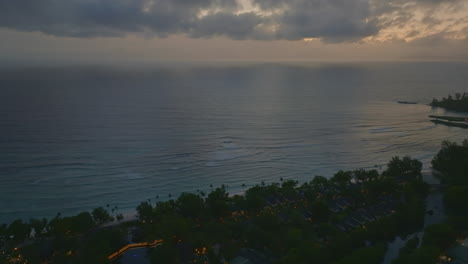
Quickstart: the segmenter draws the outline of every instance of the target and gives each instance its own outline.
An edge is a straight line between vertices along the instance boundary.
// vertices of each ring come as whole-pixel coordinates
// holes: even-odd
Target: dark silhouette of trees
[[[204,212],[205,206],[203,199],[198,195],[197,195],[190,193],[182,193],[176,201],[176,204],[180,212],[183,216],[188,217],[194,218],[202,216]]]
[[[136,207],[138,218],[142,221],[149,221],[153,220],[154,217],[153,208],[151,204],[149,202],[145,201],[146,202],[142,202]]]
[[[12,238],[12,240],[16,242],[20,242],[28,238],[31,231],[31,229],[29,225],[21,220],[14,220],[8,227],[7,231],[7,235]]]
[[[107,210],[102,207],[98,207],[98,208],[93,209],[92,214],[93,219],[96,224],[98,225],[102,225],[113,221],[114,219],[108,212]]]
[[[434,107],[439,107],[454,111],[467,112],[468,112],[468,94],[466,93],[461,94],[456,92],[455,96],[455,100],[450,94],[446,99],[445,97],[440,100],[434,98],[430,105]]]
[[[442,148],[437,154],[432,161],[433,168],[437,170],[443,174],[439,176],[443,182],[450,184],[455,184],[459,185],[464,184],[468,184],[468,141],[466,140],[460,145],[454,142],[444,141],[442,144]]]
[[[399,180],[421,180],[422,178],[421,169],[422,171],[422,162],[419,161],[408,156],[406,156],[401,159],[397,155],[391,159],[391,160],[387,165],[387,169],[383,172],[383,176],[389,177],[393,177]]]
[[[228,194],[224,188],[216,188],[215,190],[208,194],[208,195],[205,201],[206,202],[206,206],[209,212],[215,217],[221,217],[225,216],[229,214]]]

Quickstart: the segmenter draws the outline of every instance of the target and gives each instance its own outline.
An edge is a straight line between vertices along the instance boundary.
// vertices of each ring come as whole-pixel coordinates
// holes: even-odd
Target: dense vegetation
[[[464,112],[468,112],[468,94],[464,93],[462,94],[458,93],[457,92],[453,98],[450,94],[446,99],[445,97],[440,100],[434,98],[430,105],[434,107],[439,107],[444,108],[448,110]]]
[[[434,168],[441,172],[440,178],[449,185],[445,193],[445,197],[444,202],[449,214],[449,224],[451,225],[460,232],[468,230],[468,208],[466,204],[468,200],[468,140],[465,140],[462,144],[458,144],[450,142],[444,142],[441,149],[432,162]]]
[[[50,221],[33,219],[28,222],[17,220],[0,228],[0,235],[3,239],[1,247],[5,252],[3,260],[16,258],[22,263],[38,263],[44,260],[54,263],[105,263],[109,255],[128,243],[127,236],[130,231],[135,242],[152,241],[160,238],[165,242],[151,251],[152,263],[190,263],[194,262],[219,263],[231,260],[243,252],[249,252],[267,263],[379,263],[386,250],[386,242],[398,235],[409,233],[421,228],[425,211],[423,200],[428,190],[421,177],[422,162],[406,157],[402,158],[394,157],[388,164],[387,169],[381,173],[375,170],[340,171],[329,179],[318,175],[300,186],[297,181],[287,180],[267,185],[263,183],[247,190],[244,195],[229,196],[225,185],[214,189],[208,194],[182,193],[176,200],[160,201],[154,204],[149,201],[143,202],[137,207],[138,221],[117,225],[105,226],[114,220],[105,208],[98,208],[89,213],[85,212],[72,217],[63,217],[59,215]],[[36,231],[34,238],[30,236],[32,230]]]
[[[265,263],[324,263],[341,264],[364,263],[380,263],[387,249],[386,243],[398,235],[406,235],[422,229],[425,212],[424,199],[429,190],[422,180],[422,163],[408,157],[394,157],[387,165],[386,170],[381,173],[375,170],[338,171],[330,180],[320,175],[301,185],[295,181],[281,179],[280,183],[266,184],[262,183],[247,190],[244,195],[229,196],[225,185],[214,189],[209,193],[183,193],[176,199],[153,203],[149,200],[141,203],[136,209],[138,216],[137,221],[108,225],[116,220],[122,220],[122,215],[112,216],[108,207],[102,207],[70,217],[57,216],[50,220],[31,219],[28,223],[18,219],[7,225],[0,225],[0,247],[2,251],[1,263],[15,260],[19,263],[39,263],[44,260],[53,263],[106,263],[108,256],[128,243],[127,237],[130,233],[135,242],[153,241],[158,238],[165,242],[151,250],[150,257],[152,263],[225,263],[246,252]],[[426,227],[421,242],[418,238],[410,239],[393,264],[436,263],[440,255],[468,230],[468,162],[468,140],[460,144],[444,141],[441,149],[432,161],[433,168],[438,171],[442,183],[446,185],[444,202],[449,216],[446,222]]]
[[[432,161],[433,168],[439,171],[439,176],[442,182],[448,186],[444,191],[444,199],[445,207],[448,213],[448,220],[444,223],[429,226],[425,229],[421,247],[417,247],[418,241],[415,239],[408,241],[407,245],[401,250],[399,258],[395,260],[394,264],[436,263],[438,256],[443,255],[445,250],[454,245],[457,238],[464,238],[464,235],[468,229],[468,207],[465,205],[468,200],[468,141],[465,140],[461,145],[451,142],[443,142],[441,149]]]

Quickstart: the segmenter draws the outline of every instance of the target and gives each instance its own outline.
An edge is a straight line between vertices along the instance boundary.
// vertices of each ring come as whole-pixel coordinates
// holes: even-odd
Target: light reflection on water
[[[120,210],[132,209],[142,200],[168,199],[169,194],[176,196],[183,191],[210,190],[209,185],[228,184],[230,193],[239,193],[245,188],[264,181],[268,183],[282,178],[308,181],[315,175],[330,176],[339,169],[371,168],[382,166],[394,155],[410,155],[424,161],[426,169],[442,140],[463,140],[467,130],[432,124],[426,116],[433,114],[447,114],[444,110],[432,108],[423,104],[413,105],[396,104],[397,99],[427,103],[433,98],[464,91],[467,81],[468,64],[441,63],[399,64],[379,64],[333,65],[328,64],[294,65],[212,66],[129,70],[93,67],[85,68],[1,70],[0,78],[0,222],[19,217],[53,216],[58,212],[70,214],[108,204],[118,205]]]

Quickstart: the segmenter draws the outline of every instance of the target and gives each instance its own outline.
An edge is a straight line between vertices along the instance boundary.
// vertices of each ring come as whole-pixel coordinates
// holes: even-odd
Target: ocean
[[[80,66],[16,67],[0,69],[0,222],[8,222],[16,218],[53,217],[59,212],[63,215],[70,215],[100,206],[118,206],[117,212],[125,212],[133,209],[142,201],[149,199],[153,202],[176,197],[182,192],[207,192],[218,186],[227,185],[229,194],[237,194],[256,184],[278,182],[281,178],[307,182],[317,175],[331,177],[336,171],[363,168],[384,168],[391,157],[409,155],[424,162],[424,169],[429,171],[431,158],[438,151],[443,140],[460,141],[468,137],[467,129],[437,125],[429,121],[428,115],[461,115],[426,105],[435,97],[441,97],[458,92],[468,92],[468,63],[426,62],[422,63],[394,62],[390,63],[221,63],[158,65],[141,67],[119,66]],[[414,101],[419,104],[397,104],[399,100]]]

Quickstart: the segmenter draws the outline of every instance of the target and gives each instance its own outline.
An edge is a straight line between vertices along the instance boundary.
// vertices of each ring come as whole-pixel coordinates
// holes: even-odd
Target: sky
[[[59,63],[68,62],[91,63],[169,62],[200,61],[448,61],[468,61],[468,0],[66,0],[0,0],[0,59],[4,64],[27,63]]]

